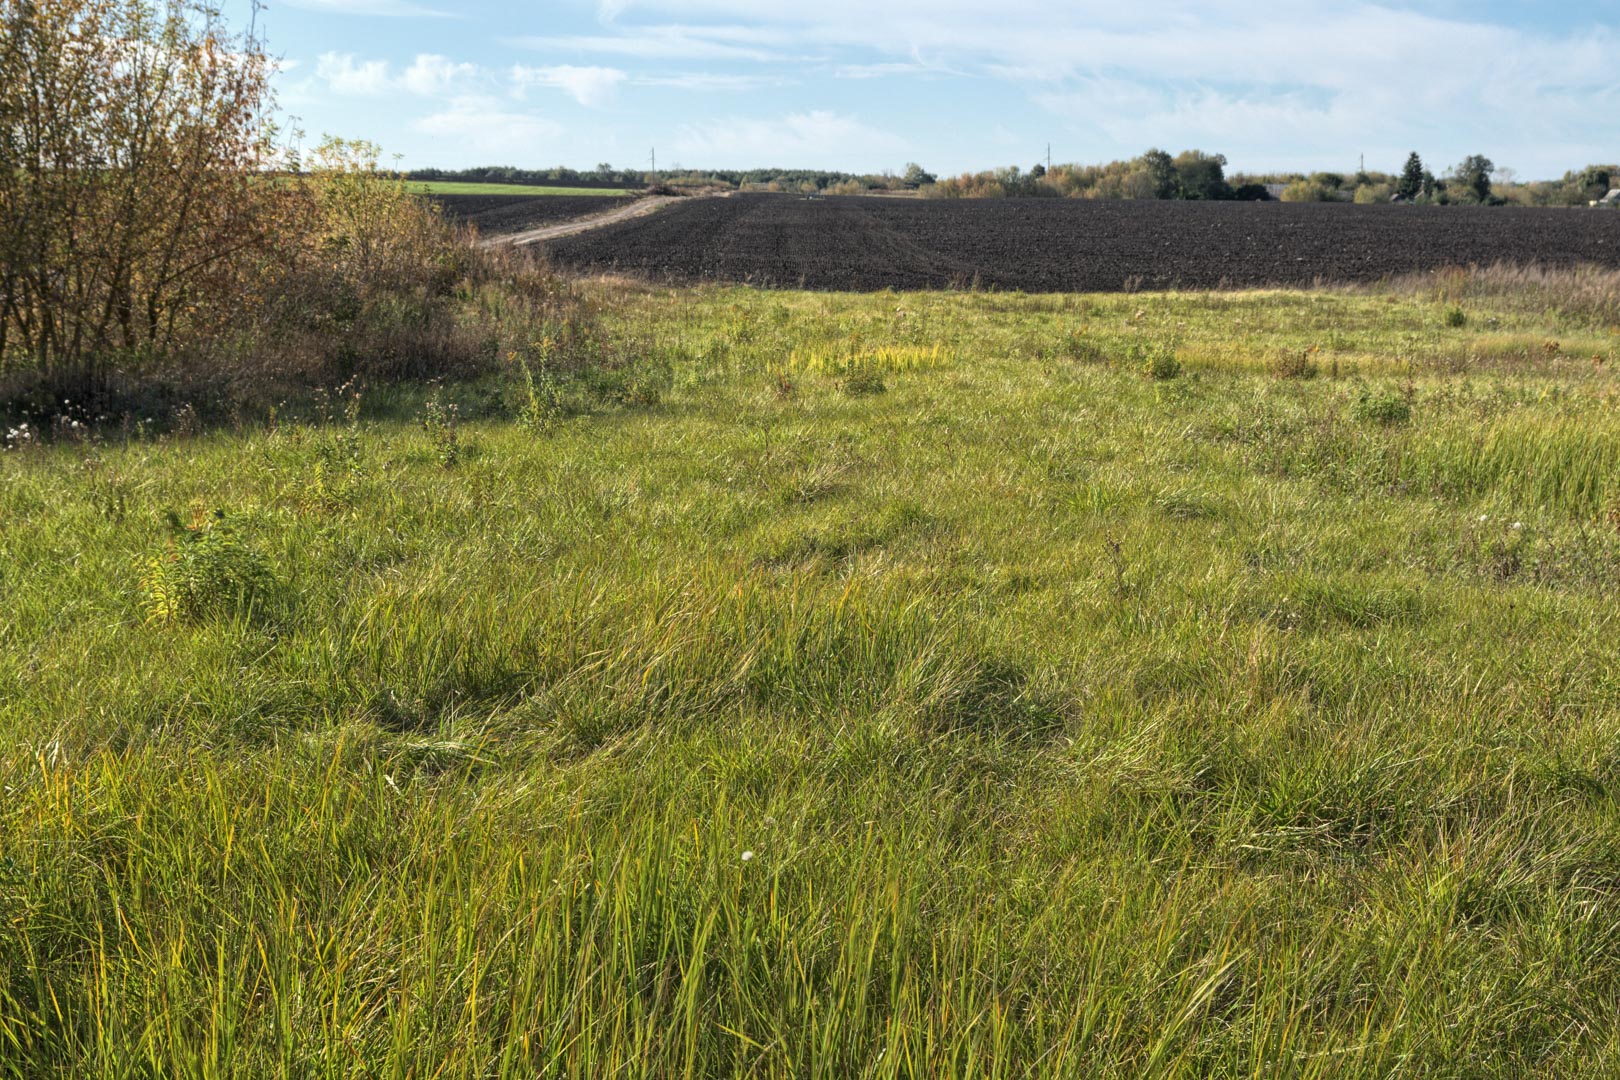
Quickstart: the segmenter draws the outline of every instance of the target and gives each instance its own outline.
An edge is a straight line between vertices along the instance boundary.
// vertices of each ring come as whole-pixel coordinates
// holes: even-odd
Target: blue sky
[[[983,0],[310,0],[271,0],[259,17],[272,51],[286,61],[278,83],[282,106],[312,136],[327,133],[372,139],[407,167],[491,164],[641,167],[656,146],[660,167],[800,166],[867,172],[918,162],[939,173],[1036,162],[1050,142],[1054,160],[1094,162],[1133,156],[1151,146],[1224,152],[1235,170],[1320,169],[1397,168],[1413,148],[1437,171],[1478,152],[1530,180],[1620,155],[1620,4],[1439,0],[1411,3],[1086,0],[1022,5]],[[240,23],[249,0],[228,0],[226,11]]]

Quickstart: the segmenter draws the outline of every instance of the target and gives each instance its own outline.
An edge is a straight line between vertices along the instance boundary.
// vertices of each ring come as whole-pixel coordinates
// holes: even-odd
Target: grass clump
[[[1314,348],[1280,350],[1273,359],[1270,366],[1271,374],[1280,379],[1312,379],[1320,372],[1314,357],[1316,350]]]
[[[1164,342],[1137,342],[1131,347],[1131,362],[1145,377],[1155,381],[1168,381],[1179,377],[1182,371],[1182,365],[1176,354],[1174,345]]]
[[[1397,390],[1386,388],[1364,388],[1351,405],[1351,415],[1358,420],[1388,426],[1408,423],[1412,416],[1412,404],[1409,396]]]

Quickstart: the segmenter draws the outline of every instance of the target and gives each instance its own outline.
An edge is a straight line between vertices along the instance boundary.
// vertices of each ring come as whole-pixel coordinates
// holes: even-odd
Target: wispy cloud
[[[859,154],[902,154],[908,148],[905,139],[867,125],[853,117],[819,109],[771,119],[728,118],[707,123],[683,125],[678,132],[674,149],[680,158],[714,167],[736,167],[769,162],[774,165],[815,167],[816,163]]]
[[[519,64],[512,67],[510,74],[514,95],[521,99],[530,87],[549,87],[561,90],[585,107],[598,107],[610,103],[629,76],[625,71],[613,67],[563,65],[539,67],[530,67]]]
[[[415,131],[453,145],[507,162],[542,160],[546,152],[546,144],[563,133],[562,126],[547,118],[505,109],[497,98],[471,95],[452,99],[445,108],[418,119],[412,125]]]
[[[776,76],[726,74],[707,72],[689,72],[669,75],[644,75],[635,77],[633,81],[635,85],[705,92],[745,92],[769,87],[791,85],[794,80]]]
[[[552,52],[612,55],[642,59],[671,60],[731,60],[767,62],[785,59],[780,52],[737,40],[738,34],[724,32],[740,28],[661,26],[630,29],[617,34],[560,36],[530,36],[515,38],[512,43],[521,47]]]
[[[289,6],[308,10],[351,15],[397,17],[423,17],[440,18],[455,17],[454,13],[425,6],[404,0],[286,0]]]

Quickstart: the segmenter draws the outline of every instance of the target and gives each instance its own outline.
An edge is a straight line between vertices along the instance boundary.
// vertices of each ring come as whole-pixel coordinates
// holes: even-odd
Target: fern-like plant
[[[266,558],[241,539],[227,521],[225,511],[217,509],[186,524],[172,509],[167,515],[171,536],[165,553],[147,560],[139,582],[147,624],[162,625],[193,623],[226,613],[254,613],[268,598],[275,582]]]

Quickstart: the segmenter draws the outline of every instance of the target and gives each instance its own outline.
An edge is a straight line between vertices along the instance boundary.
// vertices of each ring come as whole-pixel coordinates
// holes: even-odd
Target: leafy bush
[[[1467,324],[1467,313],[1459,306],[1454,305],[1446,309],[1443,316],[1444,324],[1450,328],[1461,328]]]
[[[266,278],[274,274],[296,201],[287,186],[259,182],[275,155],[270,82],[275,66],[255,35],[230,36],[214,11],[194,0],[58,0],[52,3],[6,4],[0,19],[0,294],[0,374],[27,376],[79,401],[101,389],[116,370],[143,372],[174,351],[252,318]]]
[[[228,613],[249,614],[257,612],[268,598],[275,582],[265,558],[241,539],[227,522],[224,509],[217,509],[205,516],[198,514],[188,526],[171,510],[168,515],[171,537],[166,554],[148,560],[139,582],[148,624],[175,624],[193,622]]]
[[[380,151],[369,143],[328,138],[309,155],[278,147],[270,80],[275,65],[254,33],[230,35],[214,7],[194,0],[59,0],[0,17],[0,187],[0,400],[19,403],[73,399],[99,411],[150,414],[154,398],[168,408],[190,401],[205,412],[361,374],[385,379],[482,373],[495,367],[504,344],[552,333],[566,362],[584,309],[574,292],[519,253],[482,250],[379,164]]]
[[[1337,189],[1319,181],[1309,180],[1297,180],[1287,185],[1281,196],[1281,201],[1294,203],[1305,202],[1327,202],[1338,201]]]

